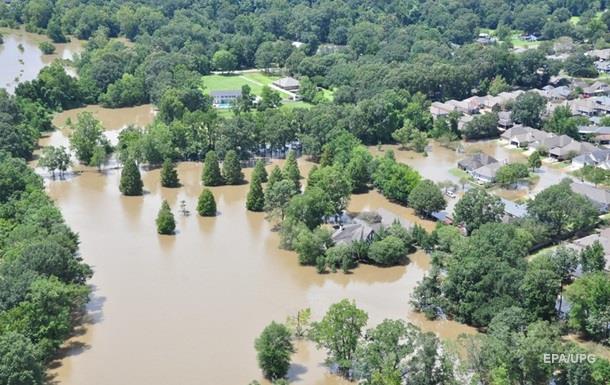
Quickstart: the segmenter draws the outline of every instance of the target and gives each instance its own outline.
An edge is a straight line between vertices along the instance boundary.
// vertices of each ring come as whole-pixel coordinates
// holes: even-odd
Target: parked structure
[[[213,107],[218,108],[229,108],[237,98],[241,97],[241,90],[219,90],[210,92],[210,95],[213,99],[212,103]]]
[[[295,92],[299,90],[300,86],[300,82],[296,79],[291,77],[284,77],[273,82],[272,84],[278,87],[287,91]]]

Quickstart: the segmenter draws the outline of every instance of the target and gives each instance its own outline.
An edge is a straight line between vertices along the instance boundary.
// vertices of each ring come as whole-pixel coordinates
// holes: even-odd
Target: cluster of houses
[[[219,90],[211,91],[210,95],[212,98],[212,107],[221,109],[226,108],[230,108],[237,99],[241,97],[242,94],[240,89],[238,90]],[[294,96],[295,100],[299,98],[297,94],[300,88],[300,83],[297,79],[290,77],[284,77],[272,82],[273,86],[296,95]],[[255,103],[259,101],[259,97],[256,97]]]
[[[606,73],[610,73],[610,49],[597,49],[586,52],[585,55],[588,56],[594,60],[594,64],[596,68],[599,72]]]

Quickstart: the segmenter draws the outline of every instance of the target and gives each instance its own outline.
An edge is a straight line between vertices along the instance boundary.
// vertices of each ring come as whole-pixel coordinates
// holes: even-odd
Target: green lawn
[[[261,72],[255,72],[253,73],[218,75],[215,74],[203,76],[202,81],[204,88],[204,92],[208,93],[212,91],[229,90],[240,90],[243,85],[249,85],[253,94],[260,96],[263,87],[270,84],[279,78],[278,76],[268,75]],[[283,99],[288,99],[289,95],[283,92],[279,92]]]

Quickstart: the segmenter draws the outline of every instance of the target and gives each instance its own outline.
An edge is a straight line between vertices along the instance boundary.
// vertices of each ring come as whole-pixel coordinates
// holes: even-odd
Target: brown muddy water
[[[408,302],[414,287],[429,268],[429,257],[420,252],[411,255],[409,265],[388,268],[361,265],[351,274],[317,274],[314,268],[300,266],[294,253],[278,249],[279,237],[262,213],[250,213],[244,208],[248,185],[212,188],[220,214],[214,218],[202,218],[194,214],[183,216],[178,213],[181,200],[193,214],[200,187],[201,164],[187,162],[179,165],[178,172],[184,187],[176,189],[160,188],[158,170],[143,172],[146,194],[142,197],[124,197],[118,192],[119,170],[109,170],[102,173],[87,168],[79,175],[63,180],[47,180],[48,192],[58,205],[72,229],[80,234],[82,257],[94,267],[93,291],[88,308],[88,321],[79,334],[68,342],[64,356],[51,372],[56,383],[64,385],[97,385],[124,384],[143,385],[189,384],[240,385],[262,377],[256,363],[253,341],[271,320],[282,321],[302,308],[311,308],[314,320],[320,319],[330,305],[344,298],[352,299],[370,315],[370,327],[387,318],[400,318],[413,323],[446,339],[452,340],[462,333],[474,333],[473,329],[452,321],[429,322],[421,315],[413,312]],[[343,380],[331,375],[323,364],[325,354],[307,342],[298,342],[289,375],[296,384],[326,385],[345,384]],[[411,210],[391,203],[375,192],[353,196],[349,209],[353,211],[372,210],[383,207],[431,229],[434,224],[414,218]],[[155,218],[162,199],[167,199],[177,217],[177,234],[173,237],[156,235]],[[41,141],[42,145],[67,143],[63,131],[58,131]],[[134,115],[124,111],[124,125],[134,122]],[[303,175],[312,167],[310,163],[300,162]]]
[[[23,28],[19,29],[14,29],[0,28],[0,32],[3,36],[4,43],[0,45],[0,87],[5,88],[12,93],[19,82],[21,82],[35,79],[42,68],[50,64],[56,59],[72,59],[73,55],[82,51],[84,42],[73,37],[69,43],[55,44],[56,50],[54,54],[48,55],[43,54],[37,46],[43,41],[51,41],[45,36],[27,32]],[[74,75],[73,69],[67,68],[68,73]]]

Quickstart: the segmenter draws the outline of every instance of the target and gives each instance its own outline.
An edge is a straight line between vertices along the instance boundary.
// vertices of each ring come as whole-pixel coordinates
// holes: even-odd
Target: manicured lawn
[[[242,86],[247,84],[251,89],[253,94],[260,96],[263,87],[270,84],[279,78],[279,76],[269,75],[259,72],[252,73],[219,75],[214,74],[203,76],[202,79],[205,94],[213,91],[228,90],[240,90]],[[279,92],[283,99],[288,99],[289,95],[283,92]]]

